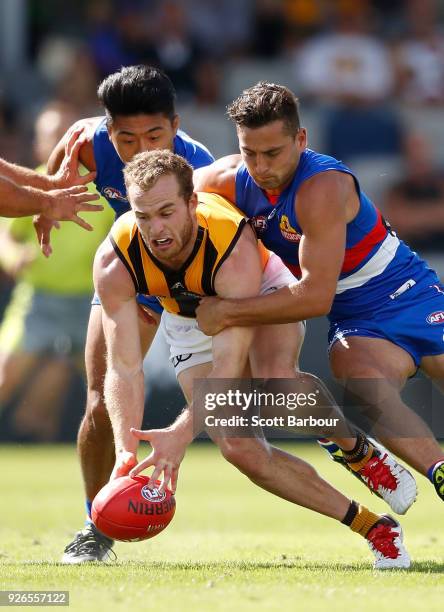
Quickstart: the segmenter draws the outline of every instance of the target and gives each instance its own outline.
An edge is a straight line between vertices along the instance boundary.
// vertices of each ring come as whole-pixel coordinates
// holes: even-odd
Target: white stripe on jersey
[[[338,281],[337,285],[336,294],[340,294],[350,289],[356,288],[363,285],[373,278],[378,276],[383,273],[386,268],[394,258],[400,243],[399,239],[394,235],[388,233],[386,237],[379,248],[368,262],[361,268],[347,277]]]

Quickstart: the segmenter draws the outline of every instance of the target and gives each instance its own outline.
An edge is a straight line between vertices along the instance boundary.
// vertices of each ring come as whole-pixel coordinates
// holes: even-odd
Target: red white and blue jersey
[[[263,190],[257,186],[244,165],[239,168],[236,177],[236,204],[252,221],[259,237],[267,248],[279,255],[295,276],[299,277],[301,273],[298,254],[299,244],[303,231],[298,221],[295,206],[298,191],[303,182],[317,174],[328,171],[341,171],[353,177],[360,202],[360,208],[355,218],[347,224],[345,256],[337,285],[336,294],[329,317],[331,321],[370,315],[382,304],[394,299],[404,290],[415,284],[425,281],[432,285],[440,283],[436,275],[405,243],[401,242],[384,220],[380,212],[360,188],[358,180],[347,166],[334,158],[306,149],[302,154],[292,181],[280,195],[276,203],[272,204]]]
[[[126,196],[126,190],[123,177],[124,164],[118,155],[109,137],[106,124],[106,116],[99,123],[95,131],[93,139],[94,154],[97,175],[94,181],[98,191],[103,195],[114,210],[117,218],[131,209]],[[195,140],[179,129],[174,139],[174,153],[184,157],[195,170],[211,164],[215,159],[203,144]]]

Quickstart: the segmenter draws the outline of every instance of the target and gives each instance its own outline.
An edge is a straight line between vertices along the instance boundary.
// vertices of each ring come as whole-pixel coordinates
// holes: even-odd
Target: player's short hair
[[[131,185],[135,185],[144,192],[151,189],[160,178],[167,175],[171,175],[175,176],[179,186],[179,193],[187,203],[190,199],[194,191],[193,178],[193,169],[189,163],[182,157],[167,150],[156,150],[139,153],[124,167],[124,178],[127,191]]]
[[[100,84],[98,88],[98,99],[104,107],[109,120],[113,119],[119,115],[125,116],[143,114],[163,114],[172,121],[176,113],[175,108],[176,93],[173,84],[167,75],[155,67],[143,65],[137,65],[122,68],[106,77]]]
[[[284,86],[262,81],[243,91],[241,95],[227,107],[227,113],[237,126],[251,128],[255,128],[262,127],[274,121],[279,120],[283,121],[288,132],[294,136],[300,127],[298,100],[291,90]]]

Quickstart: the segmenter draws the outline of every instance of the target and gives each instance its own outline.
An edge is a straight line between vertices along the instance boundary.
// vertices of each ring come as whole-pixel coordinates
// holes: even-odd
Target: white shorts
[[[177,376],[184,370],[194,366],[212,361],[212,337],[204,334],[198,327],[196,319],[181,316],[163,310],[160,326],[170,350],[170,358],[172,362]],[[260,293],[264,295],[295,282],[295,278],[278,256],[272,253],[264,271]]]

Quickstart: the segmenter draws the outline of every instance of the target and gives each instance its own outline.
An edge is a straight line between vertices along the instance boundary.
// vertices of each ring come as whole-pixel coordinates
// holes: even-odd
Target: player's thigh
[[[7,401],[20,385],[24,384],[28,376],[37,365],[39,361],[39,355],[35,353],[22,352],[20,351],[7,354],[0,355],[0,401],[3,402]]]
[[[207,377],[211,371],[212,367],[212,362],[206,362],[208,363],[203,363],[184,369],[178,374],[177,379],[188,404],[190,404],[193,398],[193,384],[195,379]]]
[[[336,341],[330,351],[330,364],[334,375],[337,379],[382,378],[389,380],[398,386],[402,387],[408,377],[414,375],[416,368],[413,359],[409,353],[402,348],[385,339],[359,336],[347,336],[341,341]]]
[[[440,355],[428,356],[422,358],[420,365],[420,367],[434,382],[444,392],[444,354]]]
[[[276,325],[257,326],[249,355],[252,376],[256,378],[279,378],[292,377],[298,366],[299,355],[302,345],[304,339],[305,327],[302,322],[295,323]]]

